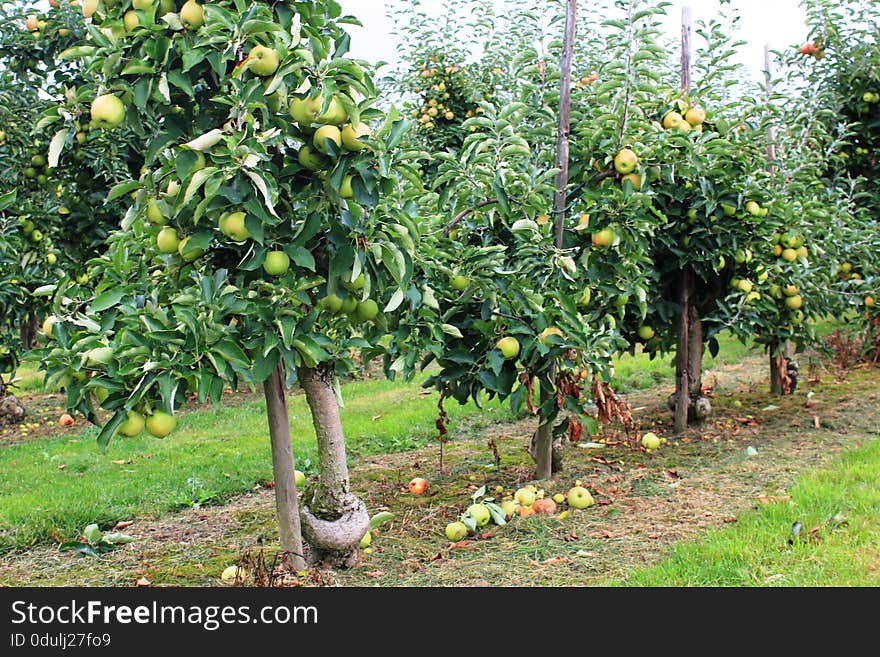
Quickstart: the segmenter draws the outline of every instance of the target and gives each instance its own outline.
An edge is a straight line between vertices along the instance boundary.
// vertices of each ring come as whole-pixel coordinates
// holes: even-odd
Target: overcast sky
[[[731,4],[741,12],[739,37],[749,43],[741,49],[742,60],[759,80],[764,65],[763,52],[766,43],[773,49],[782,49],[788,46],[802,43],[806,36],[805,15],[797,0],[732,0]],[[385,13],[389,6],[401,4],[409,0],[339,0],[345,12],[355,15],[364,24],[363,28],[348,26],[352,36],[352,56],[374,62],[382,60],[392,63],[396,62],[396,48],[399,44],[390,33],[392,27]],[[680,34],[681,7],[685,5],[691,6],[694,20],[709,19],[716,15],[719,7],[718,0],[672,0],[672,6],[668,8],[667,26],[671,35]],[[445,4],[440,0],[422,0],[422,8],[429,11],[433,5],[439,10]],[[579,11],[588,11],[590,4],[587,0],[579,2]]]

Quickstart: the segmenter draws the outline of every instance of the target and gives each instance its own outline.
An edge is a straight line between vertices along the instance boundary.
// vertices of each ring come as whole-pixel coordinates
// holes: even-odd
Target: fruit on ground
[[[409,492],[413,494],[420,495],[424,494],[428,486],[428,482],[424,478],[416,477],[409,482],[408,488]]]
[[[628,174],[634,171],[639,161],[637,155],[632,149],[624,148],[617,153],[614,159],[615,170],[621,174]]]
[[[655,330],[651,326],[643,325],[638,328],[638,335],[640,339],[645,340],[649,340],[655,336]]]
[[[510,519],[516,514],[518,506],[517,502],[511,499],[501,501],[500,507],[505,514],[506,519]]]
[[[177,252],[180,242],[177,232],[174,228],[165,225],[159,232],[157,236],[157,245],[161,253],[168,254]]]
[[[530,507],[536,502],[536,493],[530,489],[525,487],[522,487],[517,490],[514,495],[514,500],[522,507]]]
[[[306,477],[304,473],[299,470],[295,470],[295,484],[297,488],[305,486],[306,482]]]
[[[660,438],[656,434],[652,432],[648,432],[643,435],[641,441],[642,446],[647,450],[653,450],[659,448],[661,444]]]
[[[155,437],[159,438],[163,438],[167,436],[176,428],[177,420],[173,415],[161,410],[156,410],[150,416],[146,418],[145,425],[148,432]]]
[[[801,308],[803,304],[803,298],[799,295],[794,295],[786,298],[785,303],[786,307],[792,310],[797,310]]]
[[[583,509],[593,505],[595,500],[587,489],[581,486],[574,486],[568,491],[567,498],[569,506],[578,509]]]
[[[131,410],[127,414],[127,418],[120,426],[118,431],[121,434],[128,437],[134,437],[140,434],[145,427],[145,422],[146,418],[139,412]]]
[[[251,236],[245,224],[246,216],[245,212],[238,211],[236,212],[229,212],[222,215],[218,222],[218,227],[223,234],[237,242],[243,242]]]
[[[609,247],[615,242],[616,234],[614,230],[610,228],[605,228],[593,234],[591,240],[593,245],[603,247]]]
[[[470,279],[466,276],[459,274],[455,274],[450,279],[450,284],[452,288],[458,291],[462,291],[467,288],[470,283]]]
[[[526,507],[520,506],[517,510],[518,515],[521,517],[526,517],[531,516],[536,514],[535,509],[531,506]]]
[[[290,258],[284,251],[276,250],[267,253],[263,266],[265,272],[270,275],[275,276],[283,275],[289,269],[290,263]]]
[[[91,119],[98,128],[112,129],[118,127],[123,121],[125,117],[125,107],[121,100],[113,94],[105,94],[96,97],[92,102],[90,108]]]
[[[337,148],[341,148],[341,133],[338,127],[334,125],[323,125],[315,131],[313,138],[313,144],[318,151],[328,155],[330,151],[326,144],[326,140],[330,140],[335,144]]]
[[[558,493],[552,496],[553,501],[557,503],[557,504],[561,504],[565,502],[565,497],[562,493]]]
[[[358,546],[362,549],[369,547],[372,541],[372,533],[369,531],[367,531],[362,538]]]
[[[74,426],[75,422],[74,418],[68,413],[65,413],[60,416],[59,422],[62,426],[67,427]]]
[[[466,514],[473,518],[479,528],[488,524],[491,519],[491,514],[487,506],[481,503],[476,503],[469,506],[466,511]]]
[[[546,328],[541,332],[539,336],[539,340],[541,343],[546,345],[548,339],[550,335],[556,335],[562,338],[563,334],[562,330],[555,326],[551,326]]]
[[[464,539],[468,535],[468,530],[465,524],[460,521],[455,521],[448,524],[445,529],[445,534],[448,540],[454,542],[458,542]]]
[[[342,128],[341,135],[343,147],[350,151],[359,151],[365,148],[367,145],[359,140],[360,137],[369,137],[371,133],[370,127],[365,123],[361,122],[355,127],[351,124],[347,124]]]
[[[511,336],[505,336],[498,340],[495,347],[500,350],[505,359],[509,360],[517,357],[520,352],[520,345],[517,339]]]
[[[204,12],[203,7],[194,0],[187,0],[180,9],[179,16],[182,24],[189,29],[197,29],[204,24]]]
[[[221,580],[228,583],[234,583],[243,581],[246,577],[246,571],[238,565],[231,565],[223,570],[221,576]]]
[[[535,501],[532,506],[537,514],[552,515],[556,513],[557,509],[557,504],[552,498],[543,498]]]
[[[280,60],[277,50],[260,44],[254,46],[248,54],[249,66],[249,70],[259,76],[268,76],[273,74],[278,68]]]

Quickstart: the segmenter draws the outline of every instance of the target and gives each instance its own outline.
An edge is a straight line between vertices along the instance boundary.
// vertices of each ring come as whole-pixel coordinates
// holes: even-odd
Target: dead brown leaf
[[[737,522],[737,518],[734,516],[727,516],[723,517],[723,522],[728,523],[733,523]]]
[[[150,587],[152,583],[146,577],[142,576],[135,581],[135,587]]]
[[[135,523],[133,521],[119,521],[113,526],[113,531],[117,531],[128,527]]]
[[[64,470],[67,466],[66,464],[62,464],[58,466],[59,471],[60,470]]]
[[[648,534],[648,538],[653,539],[658,539],[662,537],[662,533],[658,532]]]
[[[371,417],[372,422],[373,421],[376,421],[383,417],[382,414],[378,414]]]
[[[372,571],[368,571],[364,573],[367,577],[376,578],[378,578],[384,575],[384,572],[379,570],[374,570]]]

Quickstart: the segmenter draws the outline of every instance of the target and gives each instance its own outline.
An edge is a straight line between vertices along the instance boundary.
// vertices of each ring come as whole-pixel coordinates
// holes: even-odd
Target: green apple
[[[516,501],[509,499],[501,502],[500,507],[505,514],[506,519],[509,519],[516,515],[518,506]]]
[[[295,470],[295,484],[298,489],[306,485],[306,477],[304,473],[299,470]]]
[[[159,438],[163,438],[167,436],[173,431],[177,424],[177,420],[173,415],[161,410],[156,410],[150,416],[146,418],[145,425],[148,432],[155,437]]]
[[[372,533],[368,530],[361,539],[359,545],[360,549],[365,549],[371,545],[372,539]]]
[[[104,94],[95,98],[92,102],[90,108],[91,118],[97,127],[101,128],[112,129],[121,125],[125,117],[125,107],[121,100],[116,96],[112,94]]]
[[[180,256],[187,262],[193,262],[204,254],[204,249],[198,247],[187,249],[187,245],[191,239],[188,235],[180,241],[177,249]]]
[[[306,169],[313,171],[317,171],[324,167],[326,162],[322,155],[306,145],[305,145],[300,148],[298,155],[298,162]]]
[[[655,331],[651,326],[643,325],[638,328],[638,335],[640,339],[647,341],[654,337]]]
[[[721,207],[724,215],[728,216],[732,216],[736,214],[737,210],[735,206],[725,203],[721,203]]]
[[[158,15],[163,16],[169,13],[176,13],[177,11],[175,0],[159,0],[159,8]],[[105,0],[105,4],[107,4],[106,0]]]
[[[318,123],[329,124],[336,126],[343,124],[348,120],[348,116],[342,104],[335,95],[330,100],[326,111],[319,115],[316,120]]]
[[[639,160],[636,154],[632,149],[624,148],[617,153],[614,159],[614,165],[615,169],[618,173],[626,175],[634,171],[639,161]]]
[[[458,542],[464,539],[468,535],[468,530],[465,524],[460,521],[455,521],[448,524],[445,529],[445,534],[448,540],[454,542]]]
[[[169,226],[164,226],[159,232],[157,236],[157,245],[161,253],[169,254],[177,252],[180,242],[177,232],[175,229]]]
[[[132,0],[132,8],[136,10],[146,10],[152,8],[154,4],[154,0]]]
[[[372,299],[368,299],[358,303],[354,312],[354,318],[358,321],[373,321],[378,314],[379,310],[377,302]]]
[[[491,519],[491,514],[487,506],[481,503],[476,503],[469,506],[466,510],[465,514],[473,518],[479,528],[488,524]]]
[[[595,503],[593,497],[587,489],[581,486],[573,486],[568,492],[567,497],[568,503],[572,508],[581,509],[587,508],[591,506]]]
[[[252,236],[245,225],[246,219],[246,213],[241,211],[224,213],[220,218],[218,222],[218,227],[222,233],[236,242],[243,242]]]
[[[505,359],[509,360],[517,357],[520,352],[520,345],[517,339],[511,336],[505,336],[498,340],[495,347],[500,350]]]
[[[644,448],[649,451],[659,448],[661,444],[660,438],[656,434],[652,432],[647,432],[642,436],[641,443]]]
[[[133,30],[140,25],[140,18],[137,13],[133,10],[127,10],[123,16],[123,22],[125,30],[129,32]]]
[[[127,419],[120,426],[118,430],[122,435],[129,437],[134,437],[140,434],[145,427],[145,417],[139,412],[131,410],[127,414]]]
[[[593,234],[591,240],[595,246],[606,247],[612,246],[616,238],[616,232],[610,227],[601,230]]]
[[[313,136],[313,144],[317,150],[326,155],[330,152],[324,140],[329,140],[333,142],[337,148],[341,148],[341,133],[338,127],[334,125],[321,125],[315,132]]]
[[[470,279],[466,276],[459,274],[455,274],[450,279],[450,284],[452,288],[458,291],[462,291],[466,289],[470,283]]]
[[[290,258],[283,250],[275,250],[267,252],[263,267],[265,272],[270,275],[275,276],[279,276],[288,271],[290,264]]]
[[[258,44],[253,47],[248,54],[249,70],[259,76],[268,76],[273,74],[278,68],[280,62],[280,58],[276,49]]]
[[[341,135],[343,147],[350,151],[359,151],[365,148],[366,144],[360,141],[360,137],[369,137],[371,133],[370,127],[365,123],[361,122],[355,127],[351,124],[347,124],[342,128]]]
[[[521,507],[528,507],[532,506],[537,498],[536,493],[528,487],[521,487],[514,494],[514,499]]]
[[[343,300],[335,294],[331,294],[319,300],[319,305],[334,314],[338,313],[342,310],[343,304]]]
[[[313,98],[309,97],[303,98],[296,97],[291,100],[289,110],[292,117],[302,128],[307,128],[317,121],[323,102],[323,95],[319,95]]]
[[[352,295],[347,295],[342,301],[340,311],[346,314],[350,315],[354,313],[357,307],[358,302],[356,298]]]
[[[204,24],[204,12],[203,7],[194,0],[187,0],[180,9],[179,16],[182,24],[189,29],[197,29]]]
[[[801,296],[796,294],[796,295],[786,297],[785,302],[785,306],[791,310],[797,310],[801,308],[803,304],[803,300]]]
[[[147,205],[146,216],[147,220],[152,224],[160,226],[163,226],[167,224],[167,217],[165,216],[158,203],[155,199],[150,199]]]

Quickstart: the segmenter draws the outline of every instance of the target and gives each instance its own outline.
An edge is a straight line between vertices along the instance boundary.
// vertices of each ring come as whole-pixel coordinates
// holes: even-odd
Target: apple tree
[[[59,282],[52,299],[57,323],[42,363],[48,375],[71,371],[79,374],[68,388],[68,406],[103,426],[97,440],[104,449],[115,434],[165,437],[176,428],[179,408],[190,398],[219,403],[225,387],[262,384],[267,404],[281,547],[296,570],[305,563],[351,566],[370,520],[363,502],[351,491],[341,422],[339,377],[353,369],[352,350],[381,351],[381,337],[394,325],[399,308],[422,303],[421,292],[410,285],[418,232],[411,188],[420,184],[416,169],[395,149],[409,125],[392,109],[386,114],[374,107],[377,95],[369,64],[346,57],[350,39],[343,25],[358,23],[332,0],[297,2],[129,3],[89,5],[88,39],[72,49],[91,79],[90,92],[45,113],[58,131],[69,130],[78,117],[88,117],[111,138],[121,130],[132,130],[140,140],[145,166],[138,176],[114,186],[106,201],[134,197],[102,255],[89,263],[95,287],[89,291],[73,288],[68,277]],[[306,395],[318,440],[320,474],[298,502],[285,389],[295,381]]]

